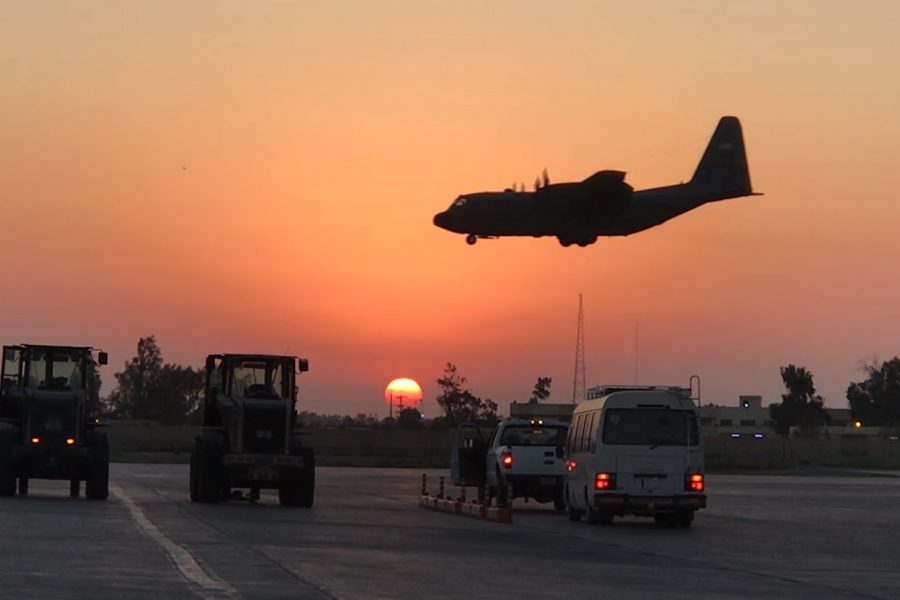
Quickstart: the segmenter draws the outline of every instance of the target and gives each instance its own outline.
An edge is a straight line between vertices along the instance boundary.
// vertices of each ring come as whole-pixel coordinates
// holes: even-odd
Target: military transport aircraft
[[[577,245],[586,246],[595,242],[598,236],[624,236],[650,228],[709,202],[758,194],[752,191],[740,123],[737,117],[726,116],[721,119],[691,180],[687,183],[636,191],[624,181],[625,172],[609,170],[600,171],[580,182],[550,184],[545,170],[542,184],[536,180],[533,193],[513,188],[498,192],[483,192],[460,195],[447,210],[434,216],[434,225],[450,231],[467,234],[466,240],[471,246],[480,238],[494,238],[504,236],[555,236],[563,246]]]

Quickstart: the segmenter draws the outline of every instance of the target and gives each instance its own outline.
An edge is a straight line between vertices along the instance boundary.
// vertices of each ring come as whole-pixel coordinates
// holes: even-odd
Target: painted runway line
[[[144,512],[127,494],[120,486],[110,486],[111,493],[127,507],[136,526],[146,535],[160,546],[169,556],[182,575],[188,582],[192,591],[205,600],[238,600],[242,597],[237,590],[225,581],[201,567],[189,550],[177,543],[167,536],[151,522]]]

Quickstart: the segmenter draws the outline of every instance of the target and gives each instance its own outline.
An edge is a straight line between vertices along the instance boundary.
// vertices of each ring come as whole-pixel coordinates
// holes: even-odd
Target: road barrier
[[[427,474],[422,475],[422,491],[419,504],[421,507],[448,513],[462,515],[499,523],[512,523],[512,510],[508,507],[490,507],[490,496],[485,494],[486,502],[466,501],[466,487],[461,488],[460,496],[455,499],[444,497],[444,476],[439,477],[439,491],[437,496],[429,495],[427,489]]]

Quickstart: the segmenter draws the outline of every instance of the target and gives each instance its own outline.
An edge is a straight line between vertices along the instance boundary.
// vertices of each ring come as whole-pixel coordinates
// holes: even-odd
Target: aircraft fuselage
[[[691,182],[637,191],[624,182],[625,173],[617,171],[601,171],[580,182],[546,184],[532,192],[508,190],[501,192],[479,192],[459,196],[447,210],[436,215],[433,220],[435,225],[447,230],[468,235],[467,240],[471,245],[476,239],[506,236],[556,236],[564,246],[575,244],[583,246],[594,242],[599,236],[625,236],[651,228],[709,202],[752,195],[740,124],[735,117],[722,117]]]

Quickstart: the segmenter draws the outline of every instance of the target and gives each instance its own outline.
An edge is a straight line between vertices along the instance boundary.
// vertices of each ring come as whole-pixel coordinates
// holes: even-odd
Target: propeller
[[[545,167],[542,174],[543,178],[543,186],[546,187],[550,183],[547,169]]]
[[[537,191],[540,189],[540,179],[538,178],[536,178],[534,184],[534,190]]]

